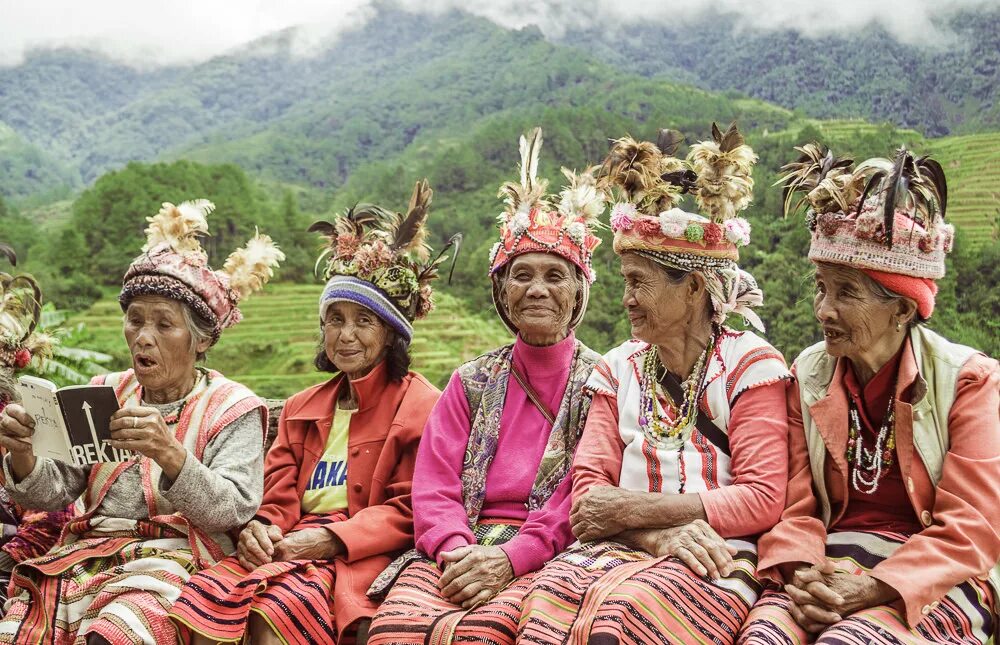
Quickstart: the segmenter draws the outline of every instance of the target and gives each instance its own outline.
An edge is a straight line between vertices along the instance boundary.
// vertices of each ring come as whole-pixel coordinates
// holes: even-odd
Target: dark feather
[[[677,130],[667,129],[660,129],[657,137],[656,144],[663,154],[669,156],[674,156],[677,150],[684,140],[684,135]]]
[[[336,229],[334,225],[327,221],[321,220],[315,222],[308,227],[307,232],[313,233],[314,232],[325,236],[332,237],[336,237]]]
[[[716,143],[721,145],[723,137],[722,133],[717,124],[713,122],[711,127],[711,131],[713,139]]]
[[[9,245],[4,243],[0,243],[0,254],[7,258],[12,265],[16,266],[17,261],[16,254],[13,248]]]
[[[424,225],[428,216],[433,193],[426,179],[421,182],[416,182],[406,215],[396,228],[394,238],[391,246],[392,250],[408,250],[412,247],[422,246],[425,235]]]
[[[890,245],[893,238],[896,205],[898,200],[905,199],[908,192],[909,182],[913,166],[913,156],[902,146],[897,152],[892,173],[887,179],[887,189],[883,207],[883,221],[886,243]]]
[[[868,178],[860,197],[855,214],[856,217],[860,213],[867,198],[871,192],[876,186],[880,185],[887,175],[884,171],[874,171]]]
[[[745,140],[741,133],[738,130],[736,122],[733,121],[719,142],[719,147],[722,152],[729,152],[744,144]]]
[[[666,173],[660,176],[662,180],[675,186],[679,187],[682,194],[692,192],[696,189],[697,174],[693,170],[687,169]]]
[[[452,278],[456,262],[459,255],[463,238],[462,233],[455,233],[448,241],[440,251],[437,256],[426,265],[420,272],[417,277],[418,283],[423,284],[438,277],[438,267],[448,258],[444,255],[454,247],[454,250],[447,280],[450,285]]]
[[[929,181],[931,190],[933,191],[937,200],[940,215],[943,219],[946,213],[948,197],[948,192],[946,179],[944,171],[940,163],[935,160],[925,156],[917,160],[915,165],[921,175],[925,177]]]

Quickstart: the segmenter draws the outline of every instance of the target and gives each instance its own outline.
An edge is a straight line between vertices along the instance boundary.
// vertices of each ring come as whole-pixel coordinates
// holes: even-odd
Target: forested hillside
[[[287,32],[199,66],[138,71],[99,57],[67,51],[34,54],[23,66],[0,70],[0,232],[19,251],[20,268],[38,275],[49,298],[62,308],[91,311],[77,320],[96,326],[100,348],[112,352],[117,313],[108,298],[141,243],[145,220],[163,202],[202,197],[216,201],[207,248],[216,266],[258,226],[289,254],[275,280],[302,285],[311,283],[318,242],[304,230],[312,222],[364,199],[402,210],[415,180],[426,176],[436,191],[430,221],[435,245],[457,231],[466,236],[451,285],[437,285],[462,328],[493,331],[486,265],[499,206],[497,186],[516,175],[518,134],[537,124],[546,131],[540,171],[558,187],[560,165],[579,169],[603,159],[609,139],[627,134],[650,139],[661,126],[682,130],[689,143],[708,136],[710,123],[737,121],[758,154],[755,200],[748,214],[755,231],[740,263],[754,273],[767,295],[762,315],[771,341],[790,358],[820,335],[811,311],[812,284],[805,228],[800,221],[781,219],[777,172],[799,143],[817,139],[856,159],[889,154],[900,145],[935,154],[945,166],[951,191],[949,211],[960,232],[932,325],[953,338],[1000,356],[1000,196],[1000,131],[940,138],[927,136],[927,130],[856,119],[821,119],[734,91],[718,92],[675,81],[639,53],[597,48],[591,53],[546,40],[536,28],[508,32],[487,21],[456,13],[431,18],[382,7],[379,18],[338,40],[328,52],[308,60],[291,56]],[[617,264],[606,232],[595,259],[598,278],[580,337],[602,352],[627,336]],[[437,377],[447,373],[447,356],[456,361],[497,341],[494,332],[475,333],[457,342],[432,324],[420,352]],[[244,338],[217,353],[216,367],[247,375],[277,394],[282,384],[247,366],[241,351],[266,353],[270,337],[255,344]],[[249,334],[277,325],[280,312],[293,298],[309,299],[307,287],[282,287],[261,324],[248,326]],[[299,357],[267,368],[291,373],[289,388],[308,381],[310,366]],[[857,59],[851,77],[874,83],[865,91],[900,97],[877,83],[883,68],[863,67]],[[969,107],[968,128],[987,128],[991,109],[985,100]],[[774,73],[776,93],[795,70],[750,67],[746,79]],[[817,114],[856,114],[838,93]],[[296,348],[307,349],[312,321],[295,320]],[[660,63],[681,66],[697,62],[663,52]],[[309,315],[305,304],[284,309],[288,315]],[[900,121],[923,118],[899,108]],[[798,64],[810,66],[803,40]],[[647,40],[642,52],[654,51],[656,40]]]
[[[956,13],[941,21],[942,38],[929,38],[918,44],[902,44],[876,24],[851,33],[809,37],[792,30],[759,31],[741,26],[733,15],[711,13],[692,23],[645,20],[620,29],[608,28],[568,32],[561,42],[586,44],[586,50],[615,65],[649,77],[658,77],[721,91],[735,90],[818,118],[859,117],[914,128],[929,136],[1000,129],[1000,8],[986,6]]]

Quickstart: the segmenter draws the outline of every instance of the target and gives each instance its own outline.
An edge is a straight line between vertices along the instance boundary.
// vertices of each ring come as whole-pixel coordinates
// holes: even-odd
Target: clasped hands
[[[262,565],[272,562],[298,560],[327,560],[346,553],[346,548],[341,540],[332,532],[322,527],[305,528],[285,535],[278,526],[265,524],[257,520],[252,520],[240,534],[237,546],[237,557],[243,567],[251,571]]]
[[[442,596],[449,601],[466,609],[471,609],[489,600],[502,590],[514,577],[513,567],[505,552],[498,546],[468,545],[441,554],[441,558],[444,562],[444,571],[438,583]]]
[[[899,597],[897,592],[890,586],[867,574],[855,575],[837,570],[833,562],[827,559],[819,565],[798,567],[791,576],[785,576],[787,583],[784,588],[791,598],[790,613],[800,627],[810,633],[816,634],[856,612],[867,608],[889,603]]]
[[[650,528],[636,523],[636,504],[642,504],[641,495],[615,486],[594,486],[574,501],[570,517],[572,532],[582,542],[613,538],[644,550],[655,557],[670,556],[676,557],[699,575],[715,579],[730,575],[735,567],[733,557],[737,551],[731,546],[704,520],[696,520],[672,527]]]

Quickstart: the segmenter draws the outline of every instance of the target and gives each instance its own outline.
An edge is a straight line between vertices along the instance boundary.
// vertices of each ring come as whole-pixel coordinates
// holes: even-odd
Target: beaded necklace
[[[857,407],[853,399],[849,397],[849,432],[845,458],[853,466],[851,480],[854,490],[864,494],[874,494],[877,490],[881,479],[885,477],[894,460],[895,440],[894,407],[894,396],[890,396],[888,407],[872,448],[866,448],[861,433],[861,424]]]
[[[660,448],[677,448],[678,494],[686,493],[686,469],[683,452],[686,441],[690,434],[689,429],[695,425],[698,411],[697,402],[701,392],[709,361],[715,346],[715,333],[694,365],[689,376],[681,385],[684,397],[679,404],[673,400],[668,392],[664,392],[668,405],[673,413],[672,420],[658,402],[657,391],[666,375],[666,369],[660,361],[655,346],[651,346],[644,357],[642,375],[640,382],[640,414],[639,423],[646,438],[653,450]]]
[[[679,402],[674,402],[668,393],[664,393],[669,407],[674,414],[672,420],[658,401],[657,392],[660,383],[666,374],[666,369],[660,361],[655,346],[651,346],[644,356],[642,374],[640,381],[640,414],[639,423],[644,433],[651,443],[660,447],[671,447],[680,439],[681,445],[686,440],[685,431],[694,425],[697,413],[697,402],[707,368],[708,358],[714,350],[715,340],[714,334],[696,362],[689,376],[682,384],[684,399]]]

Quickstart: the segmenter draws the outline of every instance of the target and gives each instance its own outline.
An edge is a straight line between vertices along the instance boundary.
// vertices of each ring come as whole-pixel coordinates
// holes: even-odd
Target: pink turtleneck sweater
[[[538,569],[573,541],[569,521],[571,478],[567,476],[542,508],[529,513],[526,506],[550,433],[550,425],[532,403],[512,375],[508,382],[504,409],[501,417],[497,449],[487,475],[485,500],[480,517],[524,521],[517,536],[502,546],[518,576]],[[440,554],[475,542],[465,511],[460,477],[471,425],[470,410],[460,378],[456,371],[428,418],[417,455],[412,490],[415,542],[418,549],[441,563]],[[573,333],[555,345],[540,347],[528,345],[518,337],[513,350],[513,362],[550,409],[557,413],[566,388],[576,341]]]

